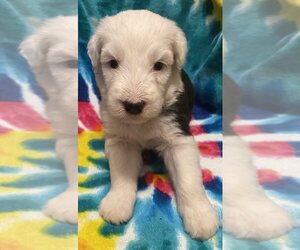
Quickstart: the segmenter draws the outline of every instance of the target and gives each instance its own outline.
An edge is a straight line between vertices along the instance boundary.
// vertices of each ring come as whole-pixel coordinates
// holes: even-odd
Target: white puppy
[[[25,39],[20,46],[20,52],[25,57],[32,68],[38,82],[47,95],[46,112],[53,127],[56,139],[56,151],[58,156],[63,159],[69,184],[69,188],[64,192],[48,202],[44,208],[44,212],[55,219],[71,223],[77,223],[78,200],[77,189],[77,124],[78,82],[77,78],[78,74],[77,66],[78,58],[78,47],[77,43],[78,29],[78,17],[57,17],[47,21],[32,35]]]
[[[138,174],[142,165],[141,150],[146,149],[155,149],[163,158],[174,185],[178,210],[182,217],[186,229],[194,238],[207,239],[214,235],[219,225],[217,215],[207,197],[202,182],[198,151],[193,137],[189,131],[189,120],[193,103],[192,86],[182,69],[187,51],[187,43],[183,32],[171,21],[149,11],[143,10],[123,11],[114,16],[104,18],[98,26],[88,45],[88,52],[91,59],[102,98],[101,109],[101,115],[106,136],[105,149],[106,155],[109,159],[111,180],[111,189],[100,205],[100,214],[108,221],[117,224],[127,221],[131,218],[136,198]]]

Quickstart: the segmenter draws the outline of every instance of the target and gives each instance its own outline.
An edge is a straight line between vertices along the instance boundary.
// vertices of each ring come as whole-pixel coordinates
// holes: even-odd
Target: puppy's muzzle
[[[125,111],[130,114],[136,115],[141,113],[146,103],[143,101],[137,103],[133,103],[125,101],[126,102],[122,102],[124,107]]]

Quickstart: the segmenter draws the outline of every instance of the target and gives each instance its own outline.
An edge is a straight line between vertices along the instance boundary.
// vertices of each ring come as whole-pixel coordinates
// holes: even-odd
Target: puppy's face
[[[124,11],[115,16],[106,18],[100,23],[95,34],[90,41],[88,46],[89,54],[91,58],[99,87],[103,98],[106,102],[108,111],[111,115],[128,123],[143,123],[150,119],[159,115],[166,101],[166,96],[168,88],[172,85],[171,79],[173,74],[179,73],[184,62],[186,51],[186,41],[182,31],[173,22],[168,20],[148,11]]]
[[[32,69],[38,82],[44,90],[49,99],[55,104],[55,108],[59,110],[63,109],[67,114],[73,117],[77,117],[78,82],[78,72],[77,68],[78,56],[78,47],[77,38],[78,30],[77,25],[78,21],[77,17],[58,17],[46,21],[35,33],[24,40],[20,46],[20,53],[26,58]]]

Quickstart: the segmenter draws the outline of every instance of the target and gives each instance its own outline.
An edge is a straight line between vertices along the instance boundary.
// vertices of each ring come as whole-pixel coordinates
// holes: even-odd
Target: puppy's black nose
[[[137,103],[133,103],[125,101],[126,102],[123,102],[124,107],[126,111],[127,112],[131,114],[136,115],[141,113],[145,105],[145,102],[143,101]]]

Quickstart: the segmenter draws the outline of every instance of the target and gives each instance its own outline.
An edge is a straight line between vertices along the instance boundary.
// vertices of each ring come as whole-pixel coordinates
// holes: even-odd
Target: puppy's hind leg
[[[218,217],[216,211],[214,210],[207,197],[202,182],[199,155],[196,145],[192,136],[182,136],[174,140],[171,145],[168,145],[162,152],[164,160],[174,185],[176,197],[176,201],[179,212],[182,217],[186,231],[189,232],[192,237],[204,240],[208,239],[215,234],[219,226]]]
[[[224,230],[232,234],[238,238],[243,238],[259,240],[263,240],[273,238],[283,234],[293,227],[294,222],[291,216],[284,210],[267,197],[263,190],[259,185],[256,174],[256,169],[253,164],[252,155],[246,144],[236,135],[231,126],[231,122],[233,121],[239,106],[241,95],[238,85],[227,76],[225,74],[223,84],[223,142],[223,159],[222,163],[223,169],[223,218]]]
[[[65,167],[69,185],[68,189],[64,192],[55,197],[49,201],[44,208],[44,213],[49,216],[57,220],[69,223],[76,224],[78,220],[78,191],[77,186],[78,182],[77,177],[77,155],[78,150],[77,145],[77,137],[73,138],[61,138],[57,139],[56,146],[56,150],[57,154],[64,162]]]
[[[223,178],[224,184],[223,197],[223,210],[224,230],[232,234],[238,238],[242,238],[260,240],[264,240],[276,237],[282,235],[292,228],[294,223],[292,217],[288,213],[266,196],[263,190],[259,185],[256,174],[255,167],[253,166],[251,153],[244,142],[237,136],[224,136],[223,157]]]
[[[116,138],[107,138],[105,144],[105,153],[109,160],[111,183],[111,189],[101,202],[99,210],[101,216],[106,220],[114,224],[120,224],[128,221],[131,217],[136,199],[137,187],[137,181],[140,168],[142,165],[142,161],[141,150],[139,146],[125,142]]]

